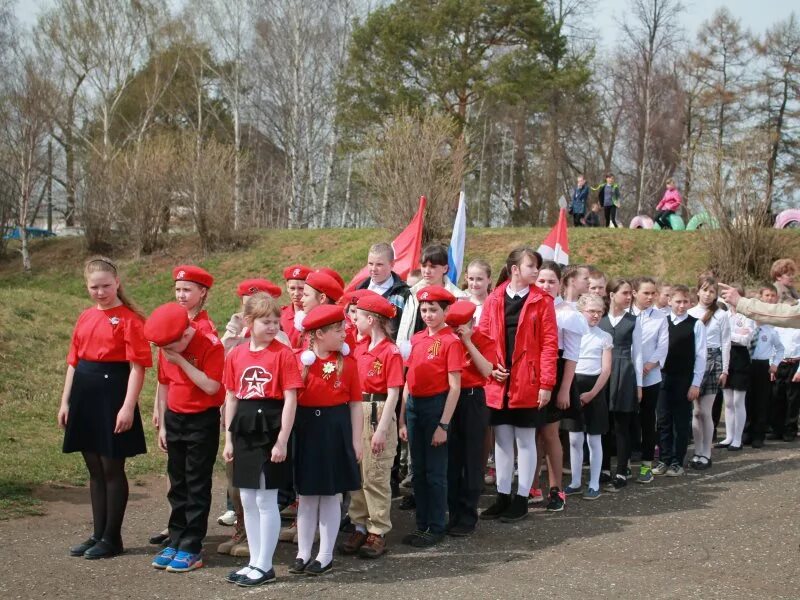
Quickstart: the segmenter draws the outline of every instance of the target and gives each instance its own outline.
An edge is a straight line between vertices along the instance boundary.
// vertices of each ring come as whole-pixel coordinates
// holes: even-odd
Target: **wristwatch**
[[[438,425],[441,429],[447,433],[449,429],[449,424],[447,424],[440,422]]]

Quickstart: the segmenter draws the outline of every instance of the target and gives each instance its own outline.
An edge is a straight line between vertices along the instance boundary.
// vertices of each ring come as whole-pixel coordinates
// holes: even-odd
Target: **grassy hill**
[[[80,239],[39,240],[32,245],[33,275],[21,275],[18,257],[12,255],[0,261],[0,456],[0,518],[36,511],[36,504],[30,490],[41,483],[84,483],[85,471],[80,456],[60,453],[62,436],[55,419],[63,384],[66,351],[74,322],[80,311],[89,305],[82,277],[82,265],[86,255]],[[196,241],[190,236],[174,237],[160,254],[136,260],[120,256],[124,285],[134,299],[147,311],[172,298],[171,268],[182,262],[201,264],[217,278],[208,308],[213,320],[222,328],[236,307],[235,286],[240,279],[262,275],[280,283],[282,267],[295,262],[335,268],[347,278],[363,266],[369,245],[388,238],[382,230],[325,230],[321,231],[268,231],[259,234],[248,249],[203,257],[198,253]],[[706,243],[701,232],[661,232],[637,230],[570,229],[571,262],[591,262],[613,275],[651,274],[673,282],[692,283],[698,273],[707,267]],[[547,232],[543,229],[478,229],[468,231],[467,260],[480,257],[488,260],[498,272],[509,250],[524,243],[536,247]],[[134,476],[164,470],[164,456],[156,450],[153,435],[149,438],[150,454],[129,460],[129,472]],[[154,394],[154,376],[149,373],[141,400],[143,418],[148,423]],[[787,230],[785,239],[790,256],[800,260],[800,235]]]

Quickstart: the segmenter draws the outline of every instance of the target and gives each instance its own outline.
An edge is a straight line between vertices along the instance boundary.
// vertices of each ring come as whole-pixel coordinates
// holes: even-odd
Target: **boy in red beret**
[[[217,331],[207,312],[203,308],[208,299],[208,293],[214,282],[213,276],[202,268],[194,265],[179,265],[173,269],[173,279],[175,283],[175,290],[176,300],[187,312],[191,321],[201,333],[212,333],[217,336]]]
[[[160,347],[158,359],[158,405],[160,426],[158,440],[159,448],[168,454],[167,469],[170,480],[168,499],[172,508],[169,523],[169,541],[167,547],[156,556],[152,563],[155,568],[176,572],[192,571],[203,566],[201,551],[206,532],[211,500],[212,475],[219,444],[220,416],[219,409],[225,396],[221,384],[224,362],[223,346],[216,336],[202,333],[191,324],[185,309],[175,302],[158,307],[145,322],[144,331],[146,339]]]
[[[494,340],[484,333],[473,329],[473,318],[477,307],[471,300],[460,300],[450,306],[445,321],[459,337],[464,347],[465,366],[461,376],[461,388],[459,398],[451,420],[448,435],[448,493],[449,519],[447,531],[449,535],[458,537],[467,536],[473,533],[478,521],[478,506],[484,483],[484,449],[480,441],[485,439],[489,421],[489,414],[485,397],[484,387],[498,358]]]
[[[407,366],[407,379],[403,393],[403,406],[401,410],[400,437],[408,442],[414,470],[413,487],[416,503],[416,530],[402,539],[403,543],[417,547],[432,547],[443,539],[446,524],[445,517],[447,509],[447,471],[448,451],[446,446],[450,422],[457,404],[461,387],[461,373],[464,367],[464,353],[459,338],[445,322],[446,311],[456,298],[441,286],[429,286],[419,290],[416,295],[426,329],[413,336]]]
[[[290,298],[290,304],[281,308],[281,329],[289,338],[292,348],[299,348],[302,340],[302,333],[295,325],[295,315],[303,310],[302,300],[305,281],[308,275],[312,272],[312,268],[299,264],[286,267],[283,272],[287,292]]]

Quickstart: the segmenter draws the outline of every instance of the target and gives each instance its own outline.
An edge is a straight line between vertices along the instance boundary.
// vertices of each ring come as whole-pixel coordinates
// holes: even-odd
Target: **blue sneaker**
[[[582,486],[574,487],[568,486],[563,490],[566,496],[577,495],[581,493],[582,491]]]
[[[175,557],[178,551],[174,548],[170,547],[166,547],[155,557],[151,564],[154,568],[159,569],[166,569],[170,564]]]
[[[194,554],[180,550],[169,564],[166,569],[169,572],[186,572],[201,568],[203,567],[202,557],[200,553]]]
[[[652,482],[654,478],[652,468],[644,465],[640,466],[640,471],[636,481],[642,484],[648,484]]]
[[[599,489],[594,489],[590,487],[584,493],[582,497],[585,500],[594,500],[598,499],[601,495]]]

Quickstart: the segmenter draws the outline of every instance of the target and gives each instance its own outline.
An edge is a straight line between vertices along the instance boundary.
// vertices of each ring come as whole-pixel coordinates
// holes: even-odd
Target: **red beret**
[[[453,327],[457,327],[465,324],[471,321],[474,315],[477,306],[472,302],[468,300],[459,300],[452,304],[448,310],[445,319],[446,325]]]
[[[320,305],[311,310],[303,319],[302,326],[305,331],[312,331],[333,324],[344,321],[345,317],[341,306],[333,305]]]
[[[375,292],[367,289],[360,289],[345,293],[340,300],[339,304],[346,307],[352,304],[356,304],[362,297],[373,295],[379,295]]]
[[[284,280],[305,280],[312,271],[312,268],[300,264],[296,264],[284,268],[283,275]]]
[[[454,303],[456,299],[455,299],[454,295],[441,286],[435,285],[431,285],[420,289],[416,294],[417,299],[421,302],[444,302],[448,304]]]
[[[248,279],[239,283],[237,289],[237,295],[241,297],[247,295],[252,295],[259,292],[264,292],[274,298],[277,298],[281,296],[282,291],[280,287],[268,280],[264,279]]]
[[[174,281],[187,281],[196,283],[207,288],[211,288],[214,280],[213,276],[203,269],[193,265],[181,265],[173,268],[173,277]]]
[[[364,296],[358,300],[356,307],[362,310],[380,315],[390,319],[395,317],[397,313],[396,305],[394,305],[382,296],[376,293],[372,293],[372,294]]]
[[[172,343],[178,340],[190,324],[187,311],[177,303],[171,302],[160,306],[153,311],[144,324],[144,335],[147,340],[158,346],[164,346]]]
[[[340,274],[336,270],[326,267],[322,267],[318,269],[317,268],[317,272],[327,274],[339,283],[340,287],[344,288],[345,284],[344,280]]]
[[[326,273],[318,272],[311,272],[306,279],[306,284],[321,293],[323,293],[334,302],[338,302],[344,293],[341,285],[332,277]]]

